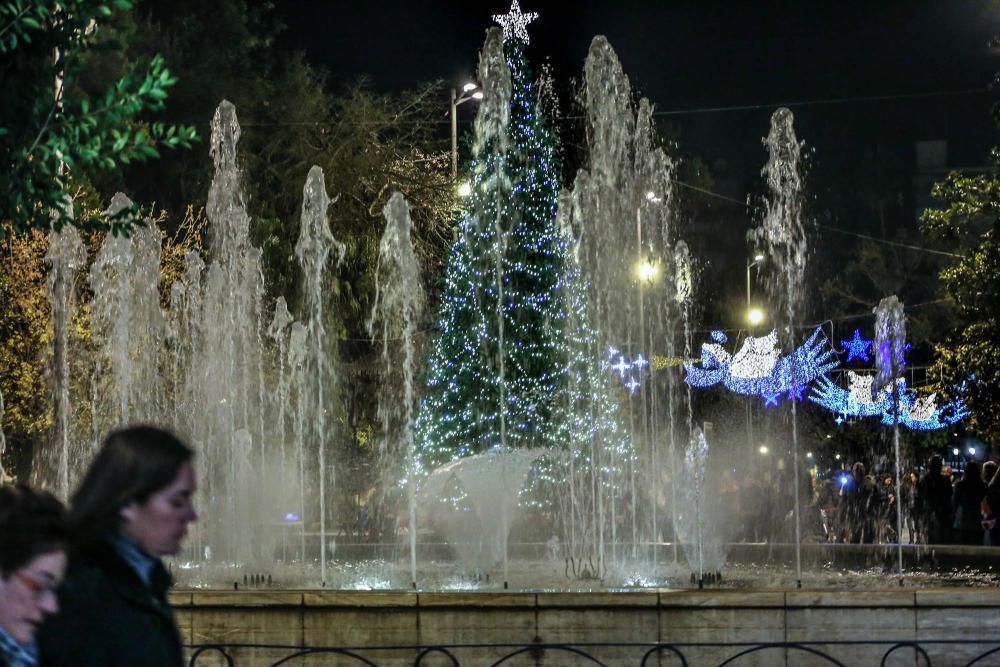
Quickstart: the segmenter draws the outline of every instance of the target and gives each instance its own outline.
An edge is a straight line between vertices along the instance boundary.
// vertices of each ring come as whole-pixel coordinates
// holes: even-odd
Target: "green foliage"
[[[945,340],[936,349],[943,371],[943,389],[968,381],[968,390],[964,396],[972,411],[971,422],[976,431],[994,442],[1000,439],[1000,298],[997,291],[1000,283],[1000,150],[995,148],[992,155],[997,169],[992,173],[967,176],[953,172],[933,187],[932,194],[943,203],[940,208],[926,210],[922,216],[923,232],[930,237],[949,243],[961,257],[941,271],[939,276],[944,289],[957,305],[958,314]]]
[[[24,234],[7,234],[0,242],[0,389],[5,405],[2,427],[7,441],[6,457],[0,464],[16,473],[26,468],[31,456],[31,443],[39,441],[51,419],[50,409],[45,399],[44,361],[49,338],[48,328],[49,306],[45,296],[45,276],[43,260],[47,247],[46,236],[38,231]]]
[[[194,128],[182,125],[137,122],[142,112],[163,110],[168,91],[176,82],[160,56],[153,56],[144,67],[130,67],[101,94],[92,96],[77,88],[88,52],[105,48],[103,24],[118,10],[131,9],[131,0],[104,2],[97,0],[13,0],[0,4],[0,86],[5,96],[0,115],[0,211],[12,231],[59,229],[65,224],[128,234],[132,210],[110,219],[94,214],[77,220],[68,214],[65,205],[70,183],[85,181],[94,173],[117,170],[121,165],[159,157],[161,148],[189,147],[197,138]]]

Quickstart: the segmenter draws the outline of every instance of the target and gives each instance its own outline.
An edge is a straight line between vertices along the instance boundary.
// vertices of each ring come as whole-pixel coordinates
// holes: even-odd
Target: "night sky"
[[[521,9],[541,14],[529,27],[530,55],[535,68],[548,61],[564,91],[579,77],[592,36],[604,34],[616,50],[635,88],[651,100],[663,119],[680,126],[682,151],[735,165],[741,182],[746,166],[763,162],[759,139],[767,132],[767,119],[774,107],[782,103],[950,92],[943,96],[882,101],[855,99],[845,103],[793,105],[802,138],[816,146],[822,160],[823,138],[813,125],[856,124],[862,133],[900,132],[901,115],[911,116],[910,139],[951,135],[951,163],[964,165],[985,164],[995,134],[988,114],[992,98],[986,89],[1000,63],[1000,57],[988,47],[991,36],[1000,33],[1000,2],[985,0],[818,2],[740,1],[736,2],[674,1],[560,2],[525,0]],[[310,62],[327,68],[335,83],[367,76],[378,90],[398,90],[439,78],[458,86],[474,74],[479,50],[494,13],[506,13],[508,1],[487,2],[335,2],[331,0],[278,1],[278,13],[288,27],[278,46],[305,51]],[[460,110],[466,123],[473,116],[472,104]],[[703,111],[748,106],[761,108]]]
[[[699,157],[713,174],[715,191],[740,202],[762,190],[760,170],[767,157],[761,144],[772,111],[784,103],[794,110],[798,135],[810,148],[811,186],[821,200],[826,195],[825,221],[874,231],[850,206],[851,181],[835,182],[846,172],[864,173],[862,165],[879,145],[908,165],[910,181],[904,218],[913,226],[920,201],[915,187],[915,141],[947,139],[947,167],[981,168],[989,164],[989,149],[998,142],[990,108],[997,95],[988,88],[1000,65],[1000,51],[990,51],[990,38],[1000,33],[1000,3],[996,0],[865,0],[854,2],[706,1],[618,2],[523,0],[520,9],[541,14],[528,28],[531,41],[528,54],[536,73],[544,62],[552,65],[565,112],[593,36],[606,35],[635,88],[655,105],[661,127],[668,126],[681,157]],[[332,85],[366,76],[377,90],[396,91],[438,78],[457,87],[473,76],[492,13],[507,13],[510,1],[482,2],[338,2],[319,0],[277,1],[277,12],[287,26],[278,47],[304,50],[308,61],[330,71]],[[728,255],[738,252],[738,266],[744,261],[743,229],[737,229],[732,248],[719,249],[709,261],[725,273]],[[465,125],[474,117],[473,103],[460,108]],[[744,227],[754,224],[742,209]]]

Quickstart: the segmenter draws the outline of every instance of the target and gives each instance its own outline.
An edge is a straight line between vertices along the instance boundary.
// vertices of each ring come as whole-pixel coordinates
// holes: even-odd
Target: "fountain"
[[[327,289],[345,252],[327,223],[331,200],[322,170],[314,166],[306,176],[296,255],[303,277],[303,303],[267,302],[259,248],[253,246],[237,154],[240,130],[233,105],[223,101],[212,120],[211,153],[216,169],[208,199],[209,253],[188,252],[180,275],[165,291],[159,282],[160,232],[149,223],[128,237],[106,236],[89,267],[81,240],[71,226],[49,236],[49,291],[53,323],[55,444],[38,458],[38,480],[66,496],[105,430],[133,420],[165,420],[198,449],[200,520],[174,570],[183,585],[208,588],[272,580],[281,587],[430,589],[684,587],[693,572],[699,585],[716,582],[724,570],[728,586],[787,581],[785,552],[793,552],[795,585],[830,581],[829,545],[803,545],[799,474],[793,474],[795,536],[784,549],[768,544],[735,544],[719,477],[740,463],[721,407],[711,430],[693,396],[693,386],[769,383],[771,393],[790,394],[792,472],[802,471],[797,402],[812,382],[814,403],[839,394],[825,374],[834,362],[818,332],[799,341],[807,250],[802,214],[801,147],[786,108],[775,112],[767,141],[769,196],[762,224],[752,237],[767,255],[781,317],[772,335],[745,338],[735,355],[724,350],[725,333],[702,346],[701,385],[692,360],[697,315],[695,254],[682,238],[672,190],[673,161],[654,141],[653,108],[646,99],[635,103],[629,82],[607,40],[595,38],[586,61],[583,94],[588,154],[570,186],[517,180],[524,163],[508,136],[524,108],[500,34],[488,36],[479,67],[485,97],[476,120],[474,190],[452,251],[475,267],[476,280],[465,283],[456,270],[444,277],[454,287],[433,336],[452,336],[465,356],[435,355],[421,325],[424,301],[408,203],[398,191],[386,201],[368,335],[380,347],[378,419],[372,442],[380,482],[364,505],[393,526],[382,543],[355,541],[343,527],[343,463],[338,457],[337,350]],[[510,256],[527,237],[507,199],[531,186],[544,191],[545,233],[532,249],[558,269],[542,289],[523,289],[537,275]],[[929,420],[924,404],[902,392],[895,352],[879,361],[880,378],[866,408],[892,422],[899,464],[899,426]],[[438,407],[434,392],[451,390],[448,379],[421,364],[464,367],[487,396],[431,423],[420,411]],[[92,353],[73,340],[70,324],[78,314],[73,288],[79,274],[94,294],[86,309],[93,334]],[[903,315],[884,303],[875,311],[889,349],[898,351]],[[534,393],[520,381],[530,358],[545,366],[552,390]],[[516,336],[525,327],[535,327],[557,342],[526,355]],[[435,450],[426,443],[463,428],[464,441],[457,451]],[[132,207],[123,194],[114,196],[109,212]],[[543,428],[552,415],[559,416],[559,430]],[[774,560],[763,576],[756,562]],[[873,407],[894,400],[891,411]]]
[[[379,257],[376,275],[376,295],[367,329],[374,342],[376,318],[381,321],[382,359],[383,363],[381,380],[383,391],[379,398],[378,413],[382,423],[383,441],[380,447],[380,460],[387,471],[395,471],[390,462],[404,460],[408,519],[408,526],[416,527],[416,490],[418,485],[413,430],[415,355],[415,329],[424,298],[420,286],[419,270],[411,239],[412,224],[408,205],[401,193],[395,192],[382,210],[387,222],[379,247]],[[416,588],[416,529],[408,529],[412,587]],[[390,354],[390,340],[401,342],[402,360],[394,349]]]
[[[761,225],[749,235],[751,240],[760,245],[774,271],[769,284],[771,293],[777,304],[779,329],[786,349],[794,349],[797,345],[795,329],[800,320],[800,312],[804,291],[804,277],[808,250],[802,215],[803,184],[800,170],[801,146],[794,132],[792,111],[781,107],[772,114],[770,131],[764,143],[770,156],[762,174],[766,176],[770,193]],[[801,521],[800,472],[797,409],[798,395],[792,395],[791,406],[795,539],[796,581],[801,588]],[[791,371],[794,384],[795,368],[794,356]]]

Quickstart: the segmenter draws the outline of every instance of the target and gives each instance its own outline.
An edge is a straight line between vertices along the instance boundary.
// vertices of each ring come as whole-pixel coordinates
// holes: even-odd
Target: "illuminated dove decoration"
[[[890,426],[894,424],[893,387],[897,393],[899,406],[899,424],[914,430],[937,430],[958,422],[970,413],[961,398],[938,407],[935,393],[925,397],[917,397],[915,391],[907,389],[905,378],[899,377],[890,385],[873,394],[874,375],[863,375],[848,371],[848,389],[843,389],[826,377],[820,379],[809,396],[810,400],[840,415],[848,417],[863,417],[880,416],[883,424]]]
[[[837,366],[837,360],[831,360],[834,351],[829,348],[820,328],[817,328],[805,343],[789,355],[781,356],[775,330],[763,337],[747,337],[735,355],[731,355],[722,347],[728,338],[719,330],[710,334],[715,342],[702,344],[700,367],[685,361],[686,383],[696,387],[705,387],[720,384],[741,395],[760,395],[767,405],[776,405],[780,395],[800,399],[806,387],[814,380]]]

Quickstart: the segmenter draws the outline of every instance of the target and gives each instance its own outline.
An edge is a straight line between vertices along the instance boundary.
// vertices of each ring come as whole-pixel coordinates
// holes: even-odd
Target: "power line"
[[[988,88],[973,88],[967,89],[944,91],[932,91],[887,95],[859,96],[783,102],[778,103],[743,105],[719,107],[707,107],[679,110],[654,111],[653,116],[683,115],[687,114],[770,109],[781,107],[791,107],[814,106],[863,102],[888,101],[937,97],[950,97],[989,93]]]
[[[973,88],[969,89],[932,91],[886,95],[859,96],[765,103],[710,107],[698,107],[685,109],[659,110],[653,112],[652,116],[666,116],[774,109],[780,107],[800,107],[855,103],[919,99],[938,97],[954,97],[990,93],[988,88]],[[314,126],[325,127],[340,125],[370,126],[379,124],[402,125],[429,124],[451,124],[449,118],[435,120],[413,119],[394,119],[389,123],[373,120],[369,121],[363,120],[349,122],[339,121],[305,121],[241,122],[242,127]],[[560,120],[583,120],[587,117],[582,114],[561,116]],[[474,119],[458,119],[459,124],[472,124]]]
[[[962,258],[959,254],[879,238],[868,235],[839,228],[813,221],[808,224],[814,227],[842,234],[861,238],[876,243],[955,258]],[[692,185],[676,179],[670,179],[673,183],[717,199],[742,206],[762,213],[763,208],[758,205],[743,201]]]

